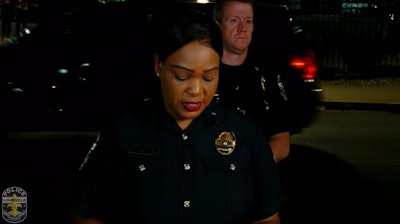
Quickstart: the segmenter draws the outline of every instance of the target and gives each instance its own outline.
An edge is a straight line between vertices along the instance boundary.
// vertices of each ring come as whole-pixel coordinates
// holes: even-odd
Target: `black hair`
[[[158,56],[161,61],[165,61],[168,56],[187,44],[194,41],[198,41],[212,48],[220,55],[222,55],[221,38],[219,35],[218,28],[211,18],[213,17],[203,12],[197,11],[188,7],[176,5],[169,5],[171,6],[162,8],[158,17],[156,16],[153,21],[153,50]]]

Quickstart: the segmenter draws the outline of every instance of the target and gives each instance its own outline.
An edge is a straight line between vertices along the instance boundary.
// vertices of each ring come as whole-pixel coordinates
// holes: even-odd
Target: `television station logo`
[[[19,223],[25,220],[27,216],[27,194],[25,190],[21,188],[16,186],[12,186],[5,189],[2,193],[2,215],[3,219],[9,223]]]

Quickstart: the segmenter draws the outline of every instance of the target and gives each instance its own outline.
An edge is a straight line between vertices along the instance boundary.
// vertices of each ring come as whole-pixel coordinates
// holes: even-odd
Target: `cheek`
[[[214,95],[217,89],[218,83],[218,81],[216,81],[214,82],[207,83],[203,86],[205,86],[204,88],[208,96],[212,98]]]
[[[250,27],[248,30],[249,33],[252,33],[254,31],[254,27]]]
[[[223,30],[223,34],[224,36],[228,36],[232,35],[235,31],[234,27],[232,27],[226,26]]]
[[[171,102],[172,101],[180,96],[180,94],[182,91],[182,85],[180,85],[177,83],[170,80],[166,81],[163,81],[161,82],[162,86],[162,92],[164,96],[164,98],[168,98]]]
[[[228,33],[231,35],[235,34],[237,31],[237,29],[233,27],[232,27],[228,29],[227,32]]]

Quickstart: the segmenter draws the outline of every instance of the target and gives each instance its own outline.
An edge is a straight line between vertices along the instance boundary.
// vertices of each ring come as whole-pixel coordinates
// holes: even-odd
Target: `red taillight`
[[[292,61],[290,63],[292,66],[298,69],[304,69],[304,68],[306,64],[304,60],[302,59],[292,59]]]
[[[313,50],[307,50],[304,55],[292,55],[292,59],[290,61],[290,65],[294,67],[295,68],[302,70],[302,77],[305,81],[308,80],[313,80],[317,77],[318,67],[316,62],[315,55],[312,51]]]
[[[303,76],[302,74],[303,79],[315,79],[317,74],[318,69],[316,65],[317,64],[308,64],[308,65],[305,70],[304,68]]]

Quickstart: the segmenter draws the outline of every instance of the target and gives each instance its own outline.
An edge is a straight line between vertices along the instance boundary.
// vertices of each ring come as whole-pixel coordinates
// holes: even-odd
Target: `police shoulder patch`
[[[25,220],[27,216],[27,194],[25,190],[21,188],[16,186],[12,186],[5,189],[2,194],[2,216],[4,220],[10,223],[19,223]]]

